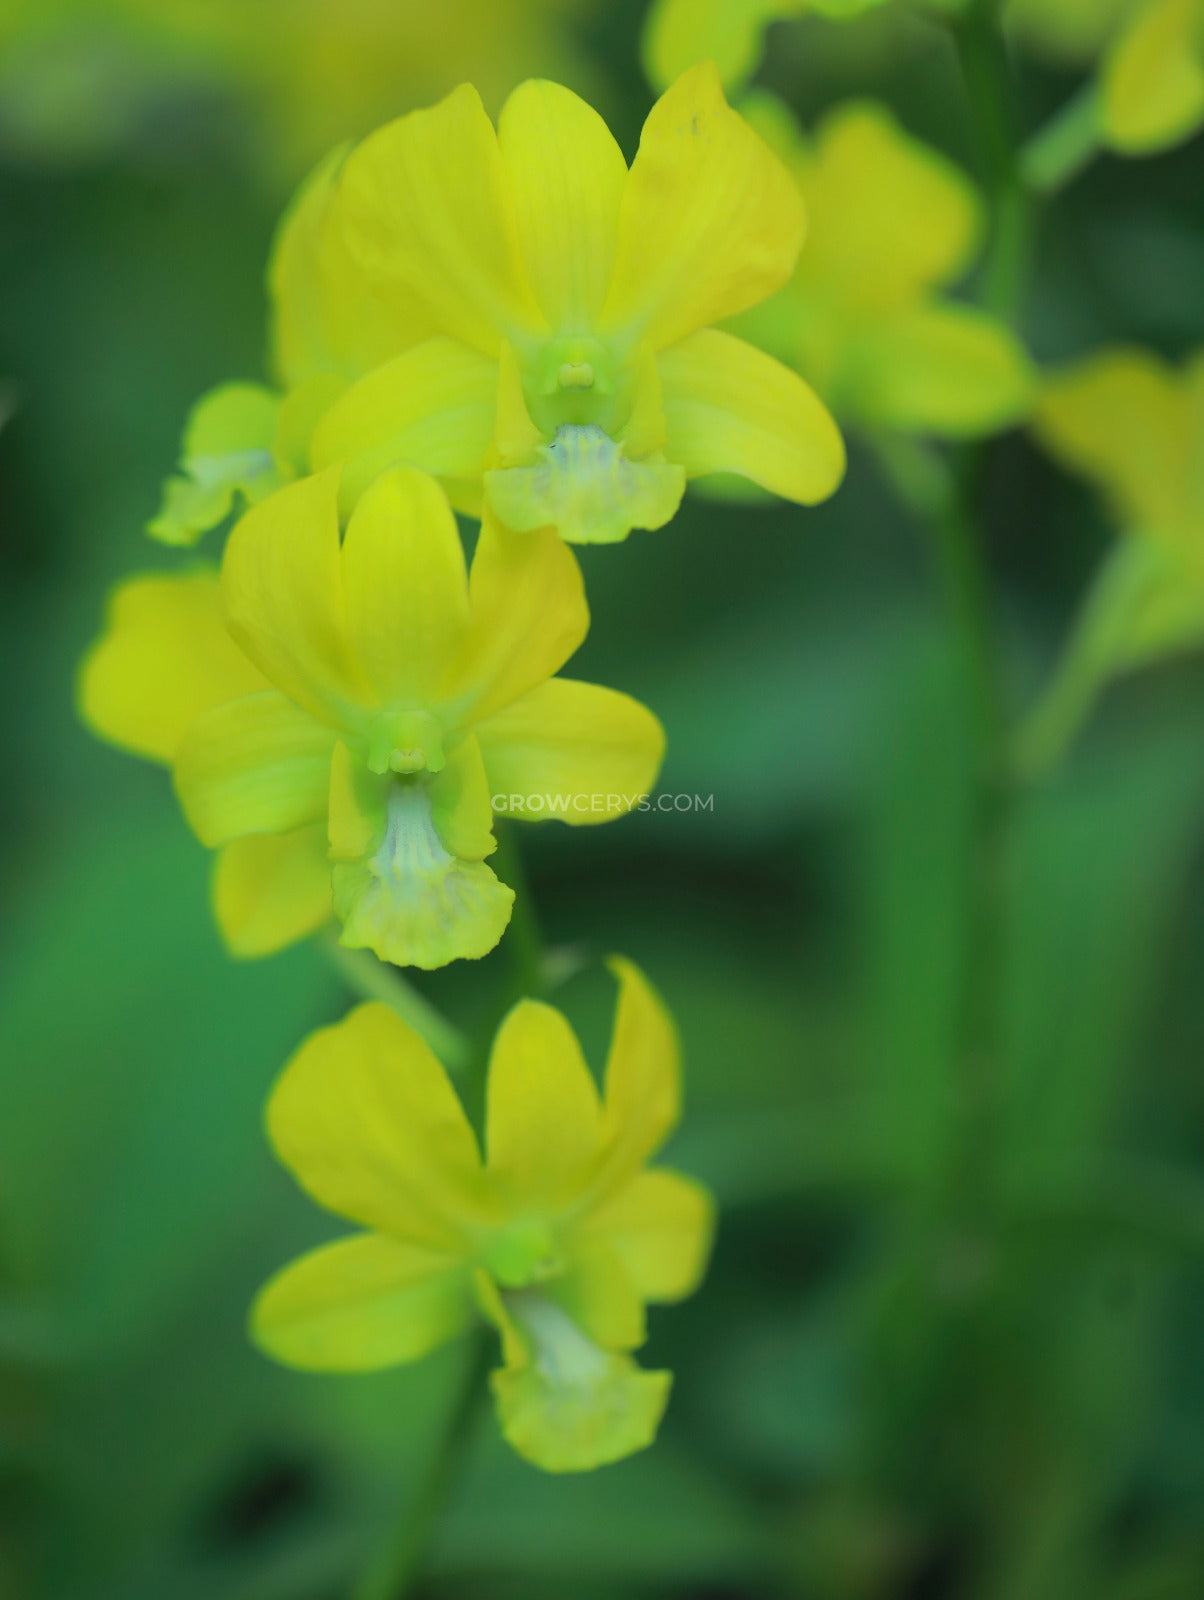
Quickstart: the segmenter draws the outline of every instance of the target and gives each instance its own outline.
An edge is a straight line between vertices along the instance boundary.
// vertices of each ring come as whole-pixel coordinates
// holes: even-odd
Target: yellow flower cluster
[[[557,675],[587,634],[589,615],[573,542],[614,542],[671,520],[690,477],[731,473],[802,504],[831,495],[844,472],[843,440],[822,401],[798,374],[719,326],[790,282],[804,234],[804,202],[794,178],[751,125],[727,106],[713,66],[687,72],[652,109],[630,170],[604,123],[582,100],[551,82],[523,83],[493,126],[469,86],[330,157],[302,189],[277,238],[270,274],[276,385],[226,384],[197,405],[151,535],[180,547],[236,514],[219,561],[124,582],[81,674],[82,713],[102,737],[167,765],[188,824],[217,855],[214,896],[218,925],[236,955],[262,956],[333,922],[341,942],[395,966],[431,968],[491,951],[508,926],[515,892],[493,872],[495,797],[513,815],[600,823],[654,785],[665,742],[656,716],[623,693]],[[368,1230],[286,1268],[257,1301],[254,1335],[276,1357],[302,1367],[363,1370],[415,1358],[482,1316],[500,1331],[504,1364],[493,1380],[504,1431],[518,1450],[549,1470],[586,1469],[649,1443],[667,1399],[669,1376],[635,1368],[645,1302],[680,1299],[699,1281],[713,1228],[707,1195],[684,1177],[644,1166],[678,1118],[678,1058],[672,1023],[640,973],[616,960],[621,993],[602,1096],[563,1017],[527,999],[501,1025],[489,1068],[483,1150],[442,1065],[393,1011],[371,1004],[304,1044],[272,1095],[268,1123],[278,1153],[317,1200]],[[455,511],[481,521],[468,562]]]

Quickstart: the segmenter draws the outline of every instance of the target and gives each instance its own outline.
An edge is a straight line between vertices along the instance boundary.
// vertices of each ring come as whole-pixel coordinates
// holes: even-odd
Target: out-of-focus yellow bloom
[[[112,146],[136,135],[183,101],[194,111],[207,98],[228,123],[230,102],[240,118],[238,148],[290,184],[337,141],[363,134],[401,111],[433,101],[466,77],[477,83],[487,104],[495,107],[522,77],[541,72],[591,88],[597,71],[582,49],[576,31],[596,10],[595,0],[447,0],[436,6],[404,0],[8,0],[0,10],[0,139],[39,156],[71,157]]]
[[[1034,418],[1035,431],[1053,456],[1100,488],[1123,530],[1154,543],[1179,562],[1204,588],[1204,352],[1200,352],[1180,371],[1141,347],[1106,350],[1047,379]]]
[[[1106,142],[1122,152],[1139,155],[1167,148],[1193,135],[1204,122],[1204,0],[1146,0],[1119,34],[1105,58],[1102,76],[1102,121]]]
[[[484,862],[493,849],[491,796],[505,795],[508,814],[601,822],[630,807],[654,780],[664,743],[659,723],[643,706],[614,691],[552,677],[586,635],[588,615],[576,561],[552,532],[517,538],[486,519],[468,578],[455,519],[434,480],[406,468],[383,475],[360,502],[340,543],[337,469],[289,485],[248,511],[232,533],[221,574],[224,627],[213,575],[133,580],[118,592],[107,631],[84,665],[83,714],[98,732],[124,746],[170,762],[185,813],[203,843],[222,850],[215,895],[219,922],[238,954],[266,953],[313,929],[335,910],[346,946],[372,948],[384,961],[430,967],[488,952],[508,924],[513,895]]]
[[[1003,15],[1007,26],[1027,44],[1056,59],[1071,62],[1093,61],[1114,37],[1125,22],[1147,0],[1007,0]]]
[[[500,1330],[504,1364],[492,1377],[503,1432],[517,1451],[548,1471],[586,1470],[627,1455],[651,1443],[667,1402],[671,1374],[641,1371],[628,1354],[645,1339],[644,1304],[681,1300],[698,1287],[714,1230],[711,1199],[696,1183],[665,1168],[645,1167],[681,1114],[678,1050],[673,1024],[660,1000],[634,965],[615,957],[620,996],[601,1098],[571,1027],[553,1007],[527,999],[512,1009],[496,1036],[488,1073],[484,1158],[445,1071],[416,1034],[384,1005],[366,1005],[311,1037],[286,1068],[268,1103],[268,1129],[277,1154],[316,1201],[367,1230],[300,1257],[266,1285],[252,1310],[253,1337],[272,1357],[304,1369],[361,1373],[415,1360],[485,1316]]]
[[[702,60],[714,60],[724,85],[730,90],[742,86],[753,74],[761,56],[764,31],[770,24],[812,13],[837,20],[850,18],[883,5],[887,0],[653,0],[646,19],[642,43],[643,64],[650,81],[662,89],[690,66]]]
[[[871,102],[846,103],[833,111],[808,141],[783,105],[760,93],[748,101],[748,114],[787,159],[805,198],[811,223],[808,245],[787,288],[739,321],[741,331],[799,369],[842,421],[876,430],[921,431],[956,437],[983,434],[1011,424],[1026,413],[1035,387],[1029,361],[1013,336],[996,319],[941,292],[965,274],[980,246],[984,222],[977,193],[962,173],[938,153],[908,136],[886,108]]]
[[[1034,417],[1034,432],[1054,458],[1098,487],[1124,536],[1102,566],[1056,676],[1022,736],[1019,758],[1031,770],[1048,764],[1066,747],[1108,678],[1204,642],[1204,350],[1179,371],[1140,347],[1107,350],[1048,378]]]
[[[486,502],[511,530],[554,527],[569,541],[613,541],[672,518],[689,476],[734,472],[792,500],[808,504],[832,493],[844,471],[843,443],[829,415],[804,382],[765,354],[710,325],[765,298],[790,277],[803,236],[803,206],[789,175],[752,129],[727,106],[712,66],[687,74],[653,107],[631,172],[604,123],[580,98],[550,82],[526,82],[507,101],[495,133],[473,88],[464,86],[431,110],[406,116],[324,165],[299,197],[282,230],[272,266],[276,357],[293,439],[309,431],[308,464],[313,471],[342,461],[345,511],[382,468],[403,461],[438,475],[457,508],[478,514]]]

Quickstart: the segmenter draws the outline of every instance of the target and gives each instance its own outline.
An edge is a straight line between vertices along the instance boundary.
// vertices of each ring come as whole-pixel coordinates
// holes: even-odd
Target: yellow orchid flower
[[[236,954],[263,954],[313,930],[335,912],[349,947],[367,947],[394,964],[430,967],[491,950],[508,922],[513,896],[484,862],[493,849],[492,796],[502,796],[509,815],[601,822],[630,808],[655,779],[663,747],[662,729],[649,711],[621,693],[552,677],[585,637],[589,619],[576,561],[551,531],[518,540],[487,518],[467,577],[459,534],[446,500],[432,478],[395,468],[364,494],[340,543],[337,470],[290,484],[247,512],[231,535],[221,575],[221,610],[212,574],[133,580],[119,591],[106,633],[84,665],[82,713],[103,737],[170,763],[185,814],[203,843],[221,850],[214,895],[219,922]]]
[[[1009,426],[1027,411],[1034,389],[1030,363],[1010,331],[986,312],[949,298],[943,291],[967,272],[984,231],[981,204],[970,181],[944,157],[906,134],[886,107],[872,102],[843,103],[826,117],[808,141],[786,107],[765,93],[748,100],[746,111],[787,160],[806,200],[811,223],[810,242],[788,287],[737,324],[747,335],[796,367],[843,421],[873,430],[923,431],[953,437],[975,436]]]
[[[439,477],[457,508],[478,515],[485,503],[514,531],[554,526],[566,540],[606,543],[671,520],[689,478],[716,472],[741,474],[774,493],[807,505],[832,494],[845,468],[842,440],[823,406],[799,376],[713,324],[765,298],[789,278],[802,242],[805,221],[797,190],[773,154],[725,101],[713,66],[687,73],[651,110],[631,171],[601,118],[572,92],[546,81],[525,82],[506,101],[495,132],[474,89],[465,85],[431,110],[405,115],[348,152],[336,152],[302,191],[283,225],[273,258],[274,346],[291,439],[307,435],[310,470],[344,463],[344,511],[383,468],[398,462],[417,466]]]
[[[1104,351],[1048,377],[1032,421],[1035,434],[1055,460],[1093,484],[1103,495],[1123,536],[1095,579],[1057,674],[1022,734],[1017,757],[1031,771],[1048,765],[1067,746],[1107,679],[1204,642],[1204,349],[1179,370],[1143,348],[1119,348]]]
[[[653,1440],[667,1401],[671,1374],[640,1370],[629,1353],[645,1341],[645,1302],[676,1302],[693,1292],[703,1275],[713,1229],[712,1201],[700,1186],[669,1169],[645,1166],[680,1117],[680,1082],[676,1031],[661,1001],[632,963],[613,958],[620,994],[601,1098],[571,1027],[558,1011],[538,1001],[523,1000],[507,1015],[495,1039],[488,1071],[484,1157],[445,1070],[418,1036],[387,1007],[371,1003],[309,1038],[286,1068],[268,1101],[268,1133],[278,1156],[317,1203],[368,1230],[320,1247],[284,1268],[259,1294],[251,1318],[254,1340],[276,1360],[308,1370],[365,1372],[416,1360],[486,1317],[501,1333],[503,1364],[491,1379],[504,1435],[520,1454],[550,1472],[587,1470],[638,1451]]]
[[[1138,155],[1165,149],[1193,135],[1204,122],[1204,0],[1145,0],[1120,32],[1105,57],[1102,74],[1102,124],[1106,142],[1123,153]]]

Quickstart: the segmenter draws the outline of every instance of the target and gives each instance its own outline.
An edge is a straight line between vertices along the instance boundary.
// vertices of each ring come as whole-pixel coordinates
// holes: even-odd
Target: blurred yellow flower
[[[875,430],[896,430],[964,437],[990,432],[1012,424],[1026,413],[1033,395],[1033,377],[1027,357],[1012,334],[988,313],[948,297],[944,291],[964,275],[977,254],[983,231],[982,205],[970,181],[943,156],[907,135],[887,108],[872,102],[847,102],[830,113],[808,141],[782,103],[761,92],[747,101],[747,113],[788,162],[806,201],[811,225],[807,248],[790,283],[774,298],[739,320],[739,330],[795,367],[817,390],[841,421]]]
[[[835,19],[848,18],[882,6],[887,0],[653,0],[646,18],[642,42],[643,61],[649,81],[661,89],[696,62],[714,60],[725,88],[738,88],[751,77],[760,60],[764,31],[770,24],[811,13]]]
[[[798,375],[712,324],[765,298],[790,276],[803,237],[803,207],[789,176],[756,134],[725,102],[712,66],[688,73],[653,107],[631,172],[604,123],[580,98],[550,82],[528,82],[509,97],[495,132],[474,89],[465,85],[437,106],[390,124],[348,154],[336,153],[303,190],[283,226],[272,265],[276,362],[284,391],[282,425],[293,440],[308,437],[309,468],[344,463],[344,511],[385,466],[403,461],[438,475],[457,508],[479,514],[485,503],[514,531],[554,526],[569,541],[613,541],[671,519],[690,476],[735,472],[784,497],[808,504],[832,494],[844,470],[843,443],[828,413]]]
[[[1100,567],[1058,670],[1020,737],[1017,754],[1020,765],[1033,771],[1049,764],[1065,749],[1108,679],[1204,642],[1204,350],[1178,371],[1148,350],[1134,347],[1105,350],[1048,378],[1033,418],[1033,430],[1054,459],[1092,483],[1103,495],[1123,537]]]
[[[1204,351],[1197,353],[1180,371],[1149,351],[1135,347],[1106,350],[1047,378],[1034,417],[1034,431],[1055,458],[1093,483],[1105,496],[1123,530],[1154,543],[1181,562],[1183,573],[1204,587]]]
[[[508,924],[513,895],[484,862],[493,849],[491,796],[501,794],[513,816],[553,815],[577,824],[605,821],[631,806],[654,782],[664,742],[657,720],[634,700],[605,688],[552,678],[587,632],[588,614],[576,561],[550,531],[519,540],[486,519],[468,578],[459,533],[435,481],[405,468],[382,476],[362,499],[340,544],[337,470],[290,484],[247,512],[230,537],[221,577],[224,624],[213,574],[131,580],[118,592],[106,632],[83,666],[82,714],[103,737],[170,763],[185,814],[203,843],[222,850],[214,892],[219,921],[234,951],[249,956],[278,948],[325,922],[333,904],[346,946],[372,948],[384,961],[430,967],[488,952]]]
[[[1122,152],[1136,155],[1161,150],[1188,138],[1204,124],[1204,0],[1145,0],[1116,38],[1104,61],[1102,76],[1102,121],[1106,142]]]
[[[270,170],[273,179],[291,183],[337,141],[362,135],[391,116],[437,99],[466,77],[477,83],[487,104],[495,107],[522,77],[543,72],[592,89],[599,75],[578,35],[599,8],[593,0],[443,0],[437,7],[403,0],[7,0],[0,12],[0,141],[16,144],[27,154],[69,158],[108,147],[157,127],[183,102],[193,117],[207,99],[215,121],[228,128],[232,111],[239,119],[238,152]]]
[[[549,1005],[525,999],[510,1012],[496,1035],[488,1072],[484,1159],[446,1072],[419,1037],[388,1008],[372,1003],[311,1037],[286,1068],[268,1103],[268,1130],[276,1153],[316,1201],[368,1230],[314,1250],[285,1268],[261,1291],[252,1314],[253,1337],[274,1358],[303,1369],[361,1373],[418,1359],[485,1316],[501,1331],[503,1364],[492,1380],[503,1432],[516,1451],[548,1471],[585,1471],[650,1444],[667,1402],[671,1374],[641,1371],[628,1354],[645,1340],[644,1303],[678,1301],[693,1292],[702,1277],[714,1227],[707,1191],[672,1170],[645,1167],[680,1117],[680,1081],[676,1031],[661,1001],[632,963],[612,959],[621,990],[601,1098],[568,1021]]]

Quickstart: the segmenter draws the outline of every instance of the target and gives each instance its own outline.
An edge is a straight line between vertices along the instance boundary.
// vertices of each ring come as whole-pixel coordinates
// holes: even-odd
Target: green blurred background
[[[1022,801],[1001,864],[997,1050],[983,1063],[962,1050],[975,797],[965,684],[930,546],[856,445],[846,488],[819,512],[690,502],[669,529],[584,554],[595,625],[573,669],[652,704],[670,732],[663,790],[715,797],[712,810],[637,816],[600,831],[528,828],[521,835],[544,935],[583,963],[557,995],[598,1057],[610,995],[594,957],[617,947],[645,964],[679,1017],[687,1053],[687,1111],[671,1159],[714,1185],[723,1213],[713,1271],[694,1301],[654,1314],[648,1360],[678,1372],[669,1419],[650,1453],[577,1480],[545,1477],[508,1454],[485,1417],[423,1591],[447,1597],[738,1600],[1200,1600],[1204,1589],[1204,663],[1189,658],[1114,687],[1074,754]],[[18,5],[0,6],[0,337],[5,735],[0,748],[5,898],[0,975],[0,1596],[27,1600],[323,1600],[343,1594],[395,1521],[456,1385],[458,1350],[379,1378],[310,1377],[274,1368],[245,1342],[245,1306],[266,1273],[336,1231],[271,1162],[259,1125],[265,1089],[305,1030],[339,1016],[352,999],[318,946],[247,966],[225,957],[207,912],[205,854],[185,831],[163,773],[94,743],[75,720],[73,674],[116,578],[170,561],[142,535],[194,396],[221,379],[262,375],[264,262],[280,204],[323,146],[483,73],[491,106],[522,76],[554,74],[594,98],[631,154],[651,96],[639,70],[636,0],[450,0],[438,8],[336,0]],[[1199,144],[1146,163],[1101,162],[1042,216],[1026,336],[1046,362],[1123,337],[1178,355],[1204,338],[1204,201]],[[984,531],[1014,710],[1035,694],[1111,534],[1095,502],[1017,434],[990,449]],[[909,128],[975,170],[965,96],[943,32],[891,6],[847,29],[814,20],[775,31],[763,76],[808,118],[850,93],[887,99]],[[465,1027],[484,1027],[510,983],[505,945],[490,960],[437,973],[422,987]],[[1035,127],[1075,86],[1070,71],[1022,58],[1024,119]]]

